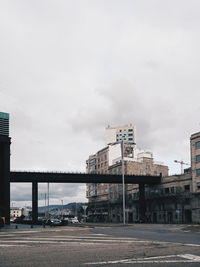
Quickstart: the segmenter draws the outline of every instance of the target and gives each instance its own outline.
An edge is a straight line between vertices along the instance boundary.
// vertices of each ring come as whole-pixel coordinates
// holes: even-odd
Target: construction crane
[[[175,163],[179,163],[181,166],[181,174],[185,173],[184,172],[183,167],[183,165],[190,165],[190,164],[183,161],[184,160],[178,161],[179,160],[174,160]]]

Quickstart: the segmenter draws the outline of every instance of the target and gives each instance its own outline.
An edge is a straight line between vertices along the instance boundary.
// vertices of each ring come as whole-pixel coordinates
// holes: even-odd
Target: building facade
[[[146,185],[145,189],[146,207],[145,218],[140,218],[139,207],[139,189],[138,185],[125,185],[126,218],[126,222],[139,222],[143,220],[147,222],[156,223],[200,223],[200,132],[191,135],[190,141],[191,147],[191,168],[185,169],[183,174],[168,176],[168,167],[158,162],[154,161],[152,153],[142,151],[138,151],[134,147],[134,152],[132,157],[126,157],[124,154],[124,166],[125,174],[146,175],[157,175],[162,174],[161,184],[150,186]],[[95,221],[122,222],[122,184],[98,184],[94,185],[88,185],[87,196],[89,203],[89,216]],[[120,153],[109,153],[110,145],[96,154],[100,155],[100,162],[94,154],[92,159],[96,158],[96,162],[97,166],[93,170],[101,173],[122,174],[122,163]],[[101,153],[107,153],[106,159],[107,159],[106,167],[100,164],[104,157],[101,157]],[[116,156],[109,160],[110,154]],[[90,189],[95,187],[95,191]]]
[[[109,143],[106,147],[100,150],[95,154],[91,155],[86,162],[86,169],[88,173],[94,172],[102,174],[106,173],[115,174],[122,174],[122,150],[123,152],[125,174],[136,175],[158,175],[168,176],[168,167],[162,163],[153,161],[153,153],[137,149],[132,141],[135,140],[135,127],[131,126],[127,127],[118,127],[106,128],[106,135],[109,131],[109,138],[107,138],[107,142],[115,141],[113,143]],[[89,214],[95,221],[122,221],[122,199],[122,184],[87,184],[87,190],[86,194],[89,204]],[[126,196],[131,195],[132,190],[139,190],[137,185],[125,185]],[[122,139],[117,139],[119,133],[124,134],[126,131],[126,136],[122,144]],[[133,222],[133,211],[130,211],[128,216]],[[128,140],[130,131],[132,135],[132,140]]]
[[[106,145],[117,142],[121,142],[122,140],[127,143],[129,144],[133,144],[136,143],[136,127],[131,124],[130,125],[113,127],[108,126],[105,130],[106,138]]]
[[[11,139],[9,136],[9,114],[7,113],[0,112],[0,217],[4,217],[7,225],[8,224],[10,223],[10,208],[9,210],[10,204],[10,149]]]
[[[200,194],[200,132],[197,133],[193,134],[192,134],[190,139],[191,155],[191,159],[192,177],[192,186],[193,192],[199,192]]]

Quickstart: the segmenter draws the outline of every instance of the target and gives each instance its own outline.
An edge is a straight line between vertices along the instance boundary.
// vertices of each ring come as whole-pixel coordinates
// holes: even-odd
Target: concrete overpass
[[[21,172],[10,171],[10,150],[11,138],[0,134],[0,216],[6,217],[6,224],[10,223],[10,182],[21,183],[32,183],[32,214],[33,223],[37,223],[38,213],[38,183],[109,183],[118,184],[122,183],[122,179],[121,175],[101,174],[72,173],[56,172],[33,172],[19,171]],[[147,176],[125,175],[125,184],[139,184],[139,193],[140,213],[142,217],[145,213],[145,184],[155,184],[160,183],[161,176]]]
[[[14,172],[10,172],[10,182],[21,183],[32,183],[32,215],[33,223],[37,223],[38,213],[38,183],[105,183],[122,184],[122,175],[105,174],[101,174],[91,173],[90,174],[84,173],[75,173],[53,172],[28,172],[24,171],[16,172],[12,171]],[[140,213],[143,217],[145,213],[145,184],[156,184],[160,182],[162,176],[143,176],[129,175],[125,175],[125,180],[124,178],[126,184],[139,184],[139,193]]]

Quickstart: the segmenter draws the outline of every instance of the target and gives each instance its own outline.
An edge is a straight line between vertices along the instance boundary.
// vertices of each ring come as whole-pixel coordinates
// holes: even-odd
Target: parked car
[[[46,222],[47,225],[54,226],[58,226],[63,225],[62,221],[58,219],[54,218],[50,219],[49,218]]]
[[[15,217],[11,217],[10,220],[10,222],[14,222],[15,221]]]
[[[78,217],[73,217],[75,218],[70,218],[69,222],[71,222],[73,224],[79,223],[78,219],[76,218]]]

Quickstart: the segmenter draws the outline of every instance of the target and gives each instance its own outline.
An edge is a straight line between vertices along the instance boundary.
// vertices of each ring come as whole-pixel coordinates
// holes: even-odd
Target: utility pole
[[[174,161],[175,163],[179,163],[181,166],[181,174],[185,173],[184,172],[183,167],[183,165],[191,165],[187,163],[185,163],[182,159],[181,161],[175,160]]]
[[[125,197],[125,177],[124,179],[125,173],[124,158],[124,144],[129,144],[125,142],[127,141],[124,141],[124,137],[126,136],[122,136],[122,139],[120,143],[121,143],[121,154],[122,170],[122,194],[123,200],[122,198],[123,204],[123,223],[125,226],[126,222],[126,214],[125,210],[126,206],[125,200],[126,202]],[[136,145],[137,144],[133,142],[132,145]]]
[[[47,207],[48,205],[47,212],[47,216],[49,219],[49,183],[47,183]]]
[[[124,174],[124,141],[122,138],[121,145],[121,150],[122,166],[122,189],[123,193],[122,191],[123,195],[123,222],[124,226],[126,222],[125,219],[125,189]]]
[[[62,206],[61,215],[62,219],[64,214],[63,213],[63,200],[61,200]]]

